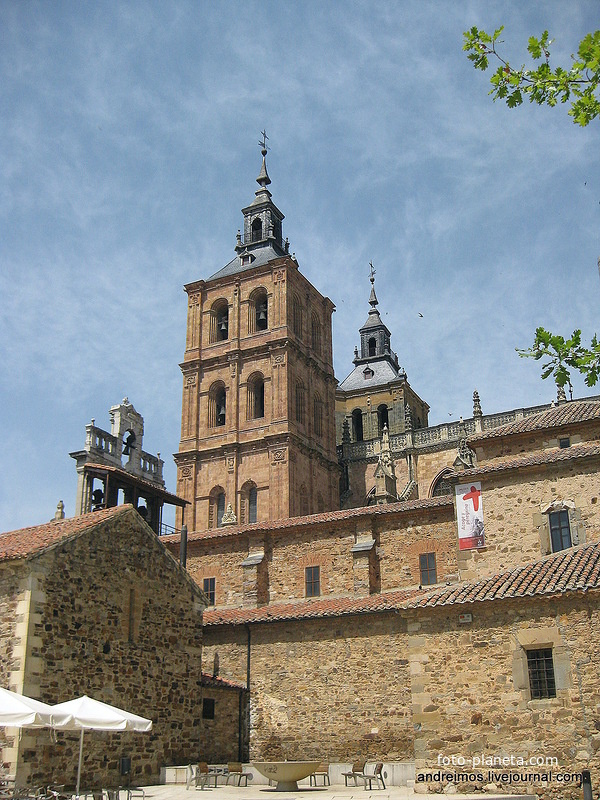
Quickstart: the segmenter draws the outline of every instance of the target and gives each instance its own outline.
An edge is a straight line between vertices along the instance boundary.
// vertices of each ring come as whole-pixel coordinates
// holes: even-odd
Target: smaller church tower
[[[377,461],[385,431],[387,437],[428,426],[429,407],[409,385],[406,373],[399,364],[398,357],[391,347],[391,333],[382,320],[378,310],[378,301],[375,289],[375,270],[371,262],[370,267],[371,287],[367,320],[359,330],[361,349],[355,348],[354,369],[339,385],[336,391],[336,440],[342,464],[342,478],[340,487],[342,507],[362,506],[372,501],[375,492],[373,466]],[[399,475],[399,485],[404,485],[411,478],[409,469],[407,473]]]
[[[143,450],[144,421],[126,396],[121,403],[110,408],[111,428],[110,432],[97,427],[94,419],[86,426],[84,446],[82,450],[71,452],[70,456],[76,461],[78,478],[76,509],[76,516],[126,503],[133,504],[140,514],[158,535],[166,531],[162,523],[162,512],[164,503],[181,507],[185,505],[185,501],[166,491],[163,476],[163,462],[159,454],[153,455]]]

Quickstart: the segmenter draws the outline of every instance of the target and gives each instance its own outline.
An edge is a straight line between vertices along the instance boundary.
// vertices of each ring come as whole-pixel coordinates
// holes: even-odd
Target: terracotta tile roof
[[[242,609],[213,609],[204,611],[204,624],[208,626],[225,624],[234,625],[292,620],[321,618],[452,605],[461,605],[478,602],[526,597],[555,595],[567,592],[600,589],[600,542],[564,551],[524,566],[471,583],[462,583],[431,589],[404,589],[358,598],[349,597],[306,601]]]
[[[558,428],[600,419],[600,402],[596,399],[585,399],[587,400],[570,401],[510,423],[479,433],[469,436],[469,444],[490,439],[527,433],[554,428]]]
[[[229,537],[244,533],[282,530],[312,526],[316,524],[327,523],[333,523],[363,516],[367,517],[425,511],[437,508],[453,507],[452,497],[448,496],[431,498],[349,509],[288,518],[278,520],[242,525],[237,525],[188,533],[188,543],[197,540]],[[161,541],[172,544],[180,541],[180,534],[172,534],[168,536],[161,536]]]
[[[76,536],[102,522],[133,510],[131,505],[120,506],[62,520],[53,520],[47,523],[0,534],[0,561],[26,558],[49,547],[67,538]]]
[[[169,504],[183,507],[190,504],[188,501],[167,491],[164,487],[159,484],[137,476],[121,468],[111,465],[95,463],[86,463],[83,471],[101,473],[109,473],[117,476],[124,482],[130,485],[143,489],[148,489],[161,499]]]
[[[459,483],[464,479],[498,472],[542,465],[554,464],[581,459],[596,457],[600,455],[600,444],[592,443],[586,443],[562,449],[552,449],[514,457],[504,460],[497,460],[469,469],[456,472],[452,477],[457,478]]]
[[[202,673],[202,685],[205,686],[217,688],[234,689],[238,690],[245,689],[245,684],[222,678],[213,676],[206,673]]]

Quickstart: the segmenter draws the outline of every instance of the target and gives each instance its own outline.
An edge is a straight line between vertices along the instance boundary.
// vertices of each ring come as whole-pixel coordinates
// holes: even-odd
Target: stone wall
[[[389,761],[416,760],[417,773],[436,772],[442,764],[454,774],[463,769],[483,774],[476,786],[497,781],[487,775],[491,758],[498,772],[510,772],[499,760],[513,757],[512,773],[540,772],[540,758],[557,760],[546,768],[555,773],[573,773],[590,768],[596,776],[600,768],[600,682],[596,658],[600,647],[600,592],[589,592],[584,596],[533,598],[403,611],[397,614],[372,614],[315,620],[295,620],[250,626],[251,759],[320,759],[345,763],[361,758]],[[241,627],[208,626],[205,631],[206,656],[218,652],[222,674],[239,681],[246,680],[249,630]],[[551,647],[557,691],[556,698],[531,700],[526,654],[527,649]],[[539,785],[544,797],[579,798],[581,793],[567,791],[554,778],[551,786]]]
[[[350,762],[359,758],[397,760],[411,760],[413,751],[413,734],[410,716],[410,682],[408,661],[405,654],[406,623],[394,614],[313,621],[300,621],[252,626],[250,669],[251,711],[250,758],[258,760],[279,759],[309,759]],[[221,667],[235,680],[245,680],[247,666],[243,657],[247,646],[240,632],[221,631],[207,627],[206,634],[207,657],[218,649]]]
[[[30,581],[38,588],[31,598],[27,681],[39,683],[39,699],[53,704],[84,694],[153,719],[153,730],[146,734],[118,734],[91,733],[85,737],[82,787],[118,784],[119,780],[119,756],[131,756],[133,783],[157,782],[162,766],[183,763],[198,758],[198,726],[201,713],[202,595],[132,509],[46,551],[30,561]],[[74,785],[77,765],[78,733],[57,733],[55,746],[42,731],[27,734],[41,745],[32,747],[24,739],[21,750],[21,777],[35,783],[39,781]]]
[[[248,761],[247,747],[248,739],[248,700],[246,692],[242,692],[240,701],[240,691],[233,688],[220,688],[212,685],[209,679],[209,685],[203,688],[203,700],[214,700],[214,719],[202,716],[199,725],[199,760],[209,763],[225,763],[231,761]]]
[[[464,769],[484,773],[484,783],[489,783],[485,759],[514,757],[512,773],[542,772],[539,761],[528,764],[530,759],[554,758],[558,761],[544,770],[564,773],[592,769],[597,776],[600,766],[600,714],[599,710],[600,682],[597,667],[597,654],[600,647],[600,596],[595,592],[584,597],[574,596],[489,603],[415,611],[408,623],[407,651],[412,679],[412,715],[415,731],[415,753],[417,773],[439,770],[440,760],[446,758],[452,772],[461,771],[451,763],[464,759]],[[552,646],[557,698],[531,700],[525,649]],[[537,790],[543,789],[543,797],[581,798],[581,790],[568,792],[555,780],[547,786],[538,781]],[[472,621],[461,624],[458,614],[467,611],[472,615]],[[495,766],[497,772],[511,772],[510,768]],[[471,759],[484,757],[478,766]],[[518,766],[518,759],[524,759],[526,763]]]
[[[27,639],[26,633],[28,625],[27,615],[23,610],[23,603],[27,606],[27,588],[23,578],[23,571],[10,563],[0,567],[0,685],[4,688],[21,693],[23,684],[24,650]],[[8,734],[7,728],[0,726],[0,746],[1,752],[0,765],[9,771],[16,758],[16,747],[19,738]]]
[[[526,469],[483,474],[481,478],[485,529],[485,549],[478,551],[463,551],[458,555],[462,579],[470,580],[504,571],[518,565],[537,560],[548,552],[548,539],[543,533],[544,517],[540,510],[554,501],[573,500],[580,522],[572,521],[572,527],[578,523],[580,543],[600,540],[600,490],[596,463],[559,462]]]
[[[526,434],[507,436],[490,437],[479,441],[475,441],[473,445],[479,462],[486,462],[543,450],[559,448],[561,438],[569,438],[571,446],[583,442],[599,441],[600,437],[600,424],[596,421],[589,421],[584,423],[564,425],[559,429],[536,431]]]
[[[366,593],[419,585],[419,554],[435,552],[439,581],[457,580],[457,537],[453,506],[449,503],[440,507],[414,509],[398,507],[398,513],[376,515],[367,508],[363,514],[341,517],[329,523],[317,518],[313,524],[246,528],[238,533],[233,529],[189,540],[187,570],[201,586],[203,578],[215,577],[216,606],[232,606],[253,605],[301,599],[305,597],[305,567],[320,566],[321,596],[338,597],[365,593],[362,580],[356,581],[357,557],[352,548],[358,540],[373,539],[375,543],[371,559],[374,573],[368,583]],[[250,581],[250,568],[241,566],[248,555],[259,551],[265,554],[263,560]],[[176,536],[165,541],[175,556],[180,544]]]

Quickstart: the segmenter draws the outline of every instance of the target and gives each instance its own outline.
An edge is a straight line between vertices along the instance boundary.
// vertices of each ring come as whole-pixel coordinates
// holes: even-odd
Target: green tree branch
[[[463,48],[476,69],[486,71],[490,65],[490,57],[500,63],[490,79],[492,87],[490,93],[494,100],[501,99],[511,108],[522,104],[525,96],[529,96],[530,102],[553,107],[559,103],[571,103],[568,113],[576,125],[585,126],[600,114],[600,31],[587,34],[579,44],[577,56],[571,55],[572,63],[569,69],[558,67],[552,69],[550,65],[550,47],[552,43],[547,30],[538,38],[531,36],[526,47],[532,59],[544,61],[535,69],[524,66],[516,69],[498,53],[497,46],[503,43],[500,36],[504,28],[500,27],[491,35],[475,27],[463,33]]]

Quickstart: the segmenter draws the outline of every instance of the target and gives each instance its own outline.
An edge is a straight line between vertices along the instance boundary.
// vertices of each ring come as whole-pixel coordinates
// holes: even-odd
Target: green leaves
[[[595,333],[592,338],[590,349],[581,344],[581,330],[575,330],[569,340],[559,335],[555,335],[541,327],[537,327],[534,342],[531,348],[524,350],[517,349],[518,356],[531,358],[535,360],[548,359],[542,366],[542,378],[546,379],[552,375],[557,386],[562,387],[568,384],[571,388],[571,370],[575,370],[584,376],[586,385],[590,387],[597,383],[600,372],[600,344]]]
[[[526,49],[534,61],[544,60],[535,70],[524,67],[515,69],[501,57],[496,48],[502,42],[499,38],[504,28],[498,28],[492,36],[475,26],[463,33],[463,48],[476,69],[487,71],[491,56],[501,63],[490,79],[492,87],[490,93],[495,101],[502,98],[511,109],[522,104],[526,94],[531,102],[552,107],[559,103],[571,102],[569,113],[576,125],[585,126],[600,114],[600,31],[587,34],[579,44],[577,61],[572,55],[573,62],[569,70],[559,66],[553,70],[550,65],[550,48],[552,41],[547,30],[538,38],[530,36]]]

